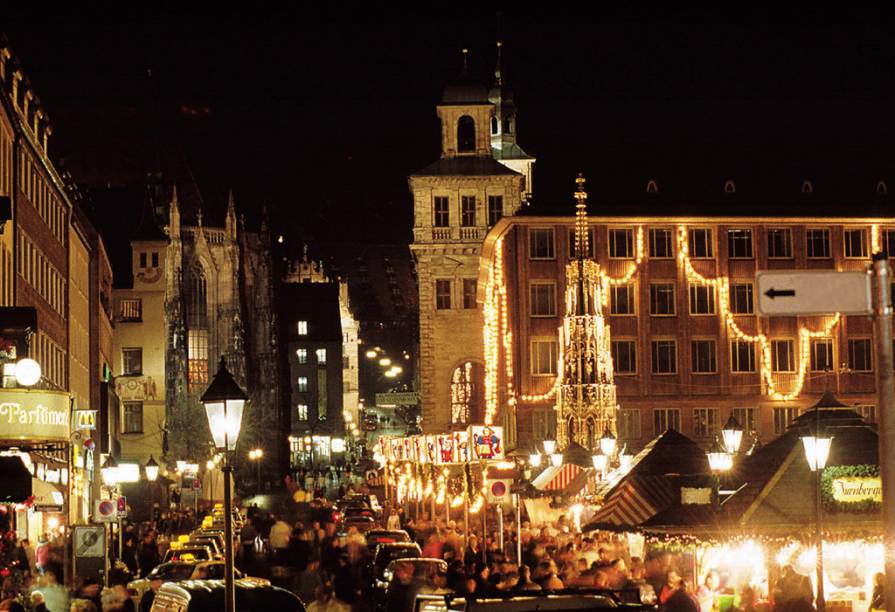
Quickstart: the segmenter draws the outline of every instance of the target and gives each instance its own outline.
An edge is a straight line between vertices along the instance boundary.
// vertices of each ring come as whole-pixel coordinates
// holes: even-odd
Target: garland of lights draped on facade
[[[602,314],[604,289],[600,266],[587,256],[589,239],[586,206],[585,178],[578,176],[576,194],[575,259],[566,266],[566,313],[559,331],[559,377],[557,401],[557,441],[562,448],[574,441],[586,448],[592,448],[595,440],[604,431],[615,432],[617,406],[611,353],[610,330]]]
[[[484,310],[484,326],[483,330],[485,353],[486,423],[491,424],[497,413],[500,400],[499,385],[499,369],[503,363],[506,380],[506,403],[512,409],[518,402],[533,403],[543,402],[555,397],[561,378],[556,378],[548,392],[532,395],[518,394],[515,387],[512,366],[512,334],[509,329],[503,258],[503,236],[496,241],[489,265]],[[784,392],[779,388],[772,369],[771,340],[763,333],[749,334],[743,331],[736,322],[734,314],[729,309],[729,281],[727,277],[707,278],[695,270],[690,259],[686,226],[681,224],[678,228],[678,260],[690,282],[717,289],[719,306],[718,313],[734,338],[741,341],[757,344],[760,376],[766,387],[766,393],[772,400],[789,401],[799,396],[804,386],[810,361],[810,342],[812,338],[828,337],[842,318],[838,313],[830,318],[821,329],[813,331],[804,326],[799,328],[799,367],[790,391]],[[626,284],[634,279],[641,266],[644,255],[643,226],[638,226],[636,257],[626,274],[619,278],[611,278],[601,271],[600,275],[603,287]],[[876,253],[880,247],[879,225],[871,225],[871,250]],[[607,306],[608,294],[603,292],[601,298],[603,305]]]

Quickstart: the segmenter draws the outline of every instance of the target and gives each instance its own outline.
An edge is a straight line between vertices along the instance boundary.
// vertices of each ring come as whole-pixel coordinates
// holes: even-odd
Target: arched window
[[[812,181],[808,180],[804,180],[801,189],[802,193],[813,193],[814,190]]]
[[[499,122],[497,118],[492,116],[491,121],[491,133],[494,135],[498,134]]]
[[[886,182],[881,180],[877,184],[876,189],[876,193],[882,195],[886,195],[888,192],[887,186]]]
[[[569,443],[576,441],[578,434],[577,421],[574,417],[570,417],[567,422],[568,432],[568,439]]]
[[[503,132],[507,134],[511,134],[512,132],[512,119],[509,117],[505,117],[503,123]]]
[[[208,338],[209,340],[207,309],[207,281],[203,270],[200,265],[194,264],[187,273],[185,288],[185,298],[187,333],[188,371],[188,384],[190,392],[204,391],[208,384]]]
[[[476,134],[475,133],[475,123],[471,116],[465,115],[458,120],[457,130],[458,152],[471,152],[475,151]]]
[[[453,425],[466,425],[478,418],[484,394],[482,367],[470,362],[466,362],[454,369],[451,378],[451,421]]]
[[[658,187],[657,183],[654,179],[650,179],[647,184],[646,188],[646,192],[649,193],[658,193]]]
[[[593,418],[588,418],[586,422],[586,440],[588,449],[595,449],[595,424]]]
[[[724,186],[724,192],[727,193],[735,193],[736,191],[736,186],[734,181],[729,179],[729,180],[725,181]]]

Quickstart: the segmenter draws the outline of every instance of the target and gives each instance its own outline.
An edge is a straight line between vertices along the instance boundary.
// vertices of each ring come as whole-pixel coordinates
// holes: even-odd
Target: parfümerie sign
[[[70,433],[70,398],[67,392],[8,389],[0,389],[0,440],[51,440],[68,441]]]
[[[857,503],[867,501],[878,502],[882,502],[882,494],[881,479],[878,477],[841,477],[832,479],[831,484],[832,495],[834,500],[843,503]]]

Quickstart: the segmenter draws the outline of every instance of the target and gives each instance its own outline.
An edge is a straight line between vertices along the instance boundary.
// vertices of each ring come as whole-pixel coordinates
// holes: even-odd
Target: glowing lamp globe
[[[529,462],[531,466],[536,468],[541,466],[542,460],[542,455],[536,452],[529,456]]]
[[[592,462],[594,467],[596,471],[602,472],[606,468],[608,461],[608,455],[600,453],[592,456]]]
[[[29,387],[38,383],[41,377],[41,368],[37,361],[29,358],[25,358],[17,362],[15,368],[15,374],[16,380],[21,386]]]
[[[556,440],[543,440],[543,444],[546,454],[550,455],[554,454],[556,447]]]
[[[147,479],[151,482],[154,482],[158,478],[160,466],[154,459],[155,458],[151,455],[147,463],[144,467],[146,474]]]
[[[218,371],[208,388],[200,399],[205,407],[210,429],[215,446],[218,450],[229,451],[235,450],[241,427],[242,418],[246,400],[248,396],[237,384],[227,369],[225,361],[222,356]]]
[[[606,428],[600,440],[600,448],[604,456],[611,456],[615,451],[617,444],[617,440],[610,430]]]
[[[819,432],[817,435],[802,435],[801,439],[808,464],[811,471],[823,470],[826,464],[830,451],[833,438],[830,436],[821,435]]]
[[[743,436],[743,429],[732,414],[721,431],[724,449],[729,453],[733,454],[738,452]]]
[[[551,463],[554,467],[558,467],[562,465],[563,457],[562,453],[554,453],[550,455],[551,459]]]
[[[717,439],[707,453],[710,470],[717,473],[718,472],[726,471],[732,468],[732,456],[719,446]]]

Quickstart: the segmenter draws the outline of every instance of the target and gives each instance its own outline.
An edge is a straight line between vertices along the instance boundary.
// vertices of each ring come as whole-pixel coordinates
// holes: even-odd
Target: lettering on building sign
[[[832,489],[833,499],[839,502],[846,503],[856,503],[865,501],[882,502],[882,492],[881,479],[877,477],[860,478],[858,477],[834,478],[831,483]]]
[[[0,423],[24,425],[53,426],[68,426],[68,412],[55,411],[46,406],[39,404],[31,408],[24,408],[20,403],[6,402],[0,402]]]

